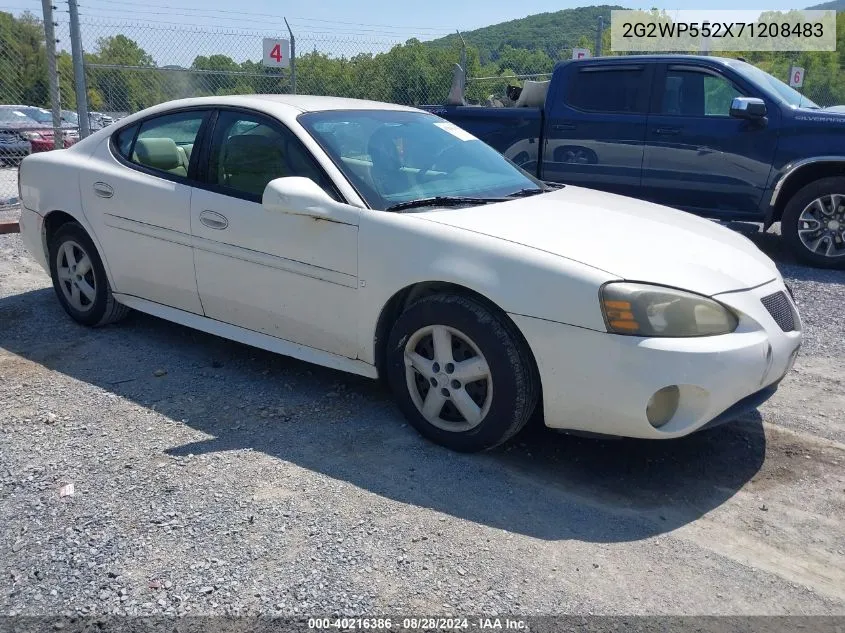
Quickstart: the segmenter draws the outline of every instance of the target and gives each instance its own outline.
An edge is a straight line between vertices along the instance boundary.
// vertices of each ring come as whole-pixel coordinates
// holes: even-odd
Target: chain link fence
[[[445,103],[456,63],[463,62],[467,70],[466,99],[472,105],[508,105],[507,86],[522,86],[525,80],[548,81],[557,60],[572,57],[572,48],[553,52],[506,47],[483,56],[457,38],[431,43],[373,33],[372,37],[342,36],[335,32],[295,32],[295,83],[292,69],[269,68],[262,64],[263,38],[289,38],[284,22],[250,30],[190,26],[152,19],[144,22],[88,16],[83,11],[80,18],[90,127],[94,131],[134,112],[168,100],[198,96],[261,93],[297,93],[361,98],[412,105]],[[43,23],[38,15],[0,12],[0,212],[17,204],[16,164],[25,154],[73,144],[79,136],[67,3],[59,0],[56,13],[58,99],[62,115],[61,139],[57,142],[52,128],[51,108]],[[845,104],[845,77],[835,52],[791,58],[786,54],[748,59],[786,82],[792,63],[806,67],[807,84],[800,90],[821,107]],[[605,54],[611,54],[607,28],[601,43]],[[593,37],[585,38],[595,44],[598,27]]]
[[[0,128],[0,211],[17,205],[17,175],[16,166],[22,158],[33,151],[33,144],[30,138],[39,126],[15,109],[3,106],[33,104],[41,105],[48,102],[47,78],[43,70],[43,34],[41,24],[35,19],[17,19],[7,13],[0,13],[0,105]]]
[[[161,29],[154,26],[83,17],[81,26],[89,45],[86,51],[86,72],[90,108],[96,111],[130,113],[160,102],[183,97],[256,93],[289,93],[293,91],[292,70],[263,67],[261,62],[263,37],[289,37],[285,26],[263,32],[204,28]],[[345,39],[326,34],[307,33],[295,36],[296,91],[300,93],[372,99],[414,105],[436,102],[445,98],[450,84],[452,67],[460,58],[459,50],[431,48],[415,40],[401,42],[387,38]]]

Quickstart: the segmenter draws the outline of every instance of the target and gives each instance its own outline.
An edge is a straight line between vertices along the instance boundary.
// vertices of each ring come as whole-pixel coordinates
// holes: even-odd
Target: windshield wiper
[[[508,198],[526,197],[543,193],[550,191],[550,189],[536,188],[526,188],[507,195]]]
[[[391,205],[384,210],[389,211],[397,211],[401,210],[427,206],[455,206],[471,204],[486,204],[507,201],[507,198],[490,198],[472,197],[450,196],[437,196],[435,197],[421,198]]]

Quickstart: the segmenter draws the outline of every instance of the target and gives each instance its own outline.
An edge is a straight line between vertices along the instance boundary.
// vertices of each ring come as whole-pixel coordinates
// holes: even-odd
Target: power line
[[[257,30],[247,30],[243,27],[228,28],[215,25],[199,25],[177,22],[146,19],[143,23],[110,19],[106,21],[90,19],[104,16],[93,16],[84,13],[81,18],[88,18],[82,22],[91,27],[110,26],[116,28],[132,29],[135,31],[153,29],[151,24],[168,25],[172,27],[182,27],[181,31],[200,32],[216,35],[234,35],[246,37],[254,37],[259,34],[264,34],[269,36],[278,35],[280,31],[267,29]],[[359,38],[363,41],[386,41],[397,43],[411,38],[405,35],[389,34],[364,33],[353,31],[345,31],[333,30],[329,31],[311,30],[304,31],[296,30],[296,37],[321,36],[337,39]],[[164,30],[174,32],[174,28],[161,28],[155,30]]]
[[[174,5],[170,4],[165,5],[144,1],[146,6],[171,10],[187,10],[195,12],[217,13],[244,16],[254,16],[264,18],[276,18],[281,20],[287,17],[292,20],[307,22],[315,22],[331,24],[339,24],[351,26],[363,26],[416,31],[424,31],[451,32],[454,28],[450,26],[436,27],[401,27],[393,25],[351,22],[316,18],[284,16],[277,14],[238,11],[221,9],[196,9],[192,7]],[[137,2],[133,2],[125,0],[94,0],[99,3],[115,5],[137,6]],[[94,8],[105,10],[109,9],[90,5]],[[138,13],[154,13],[152,12],[138,11]]]
[[[267,24],[267,19],[233,18],[221,18],[217,16],[203,16],[174,12],[153,12],[126,10],[117,10],[118,15],[112,15],[104,13],[93,13],[87,10],[88,5],[80,5],[82,9],[82,14],[91,17],[97,17],[114,20],[127,13],[162,16],[166,17],[173,16],[205,19],[210,20],[220,20],[225,19],[227,23],[236,22],[251,24]],[[369,29],[365,28],[351,29],[332,29],[332,32],[370,36],[375,33],[398,37],[408,37],[415,35],[426,37],[434,37],[447,35],[447,32],[417,33],[410,31],[401,31],[389,29]],[[132,17],[126,19],[141,20],[145,22],[164,22],[148,18]],[[111,11],[107,9],[97,9],[97,11]],[[166,22],[174,24],[185,24],[178,22]],[[217,24],[212,24],[208,26],[217,26]]]
[[[111,26],[115,28],[127,28],[173,32],[174,28],[155,27],[149,25],[157,24],[183,27],[187,32],[246,37],[254,37],[261,34],[272,35],[278,35],[278,30],[247,30],[243,27],[228,28],[219,26],[186,24],[187,23],[148,19],[141,22],[134,22],[130,20],[120,20],[111,16],[99,16],[88,14],[81,14],[81,23],[87,26],[96,27]],[[400,40],[399,36],[387,34],[380,37],[371,33],[364,34],[353,31],[312,31],[297,31],[297,37],[318,36],[343,36],[365,38],[370,38],[363,41],[376,41],[396,43]],[[103,18],[109,21],[94,20],[90,18]]]

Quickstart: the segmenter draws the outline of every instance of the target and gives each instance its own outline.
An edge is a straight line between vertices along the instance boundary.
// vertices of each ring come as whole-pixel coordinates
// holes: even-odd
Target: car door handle
[[[558,123],[552,125],[552,129],[556,131],[571,131],[576,129],[575,124],[569,123]]]
[[[94,193],[98,196],[104,198],[110,198],[114,195],[114,191],[112,187],[106,183],[102,182],[94,182],[93,187]]]
[[[657,135],[675,135],[680,134],[681,128],[675,127],[665,127],[661,128],[655,128],[654,133]]]
[[[216,230],[225,230],[228,226],[228,219],[223,215],[213,211],[207,210],[203,210],[199,216],[200,222],[207,227]]]

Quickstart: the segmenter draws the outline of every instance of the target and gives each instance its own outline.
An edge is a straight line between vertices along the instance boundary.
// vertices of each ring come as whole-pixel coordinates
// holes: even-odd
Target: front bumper
[[[784,332],[760,301],[764,297],[778,291],[788,292],[782,282],[776,281],[752,290],[722,294],[715,298],[733,309],[741,318],[737,331],[728,335],[694,338],[643,338],[610,334],[517,315],[510,315],[531,347],[538,365],[543,391],[544,418],[548,427],[610,435],[660,439],[684,436],[706,426],[733,419],[769,398],[792,365],[802,338],[800,319],[792,302],[796,331]],[[656,391],[671,385],[679,386],[680,400],[677,411],[668,423],[657,429],[646,418],[646,404]]]

